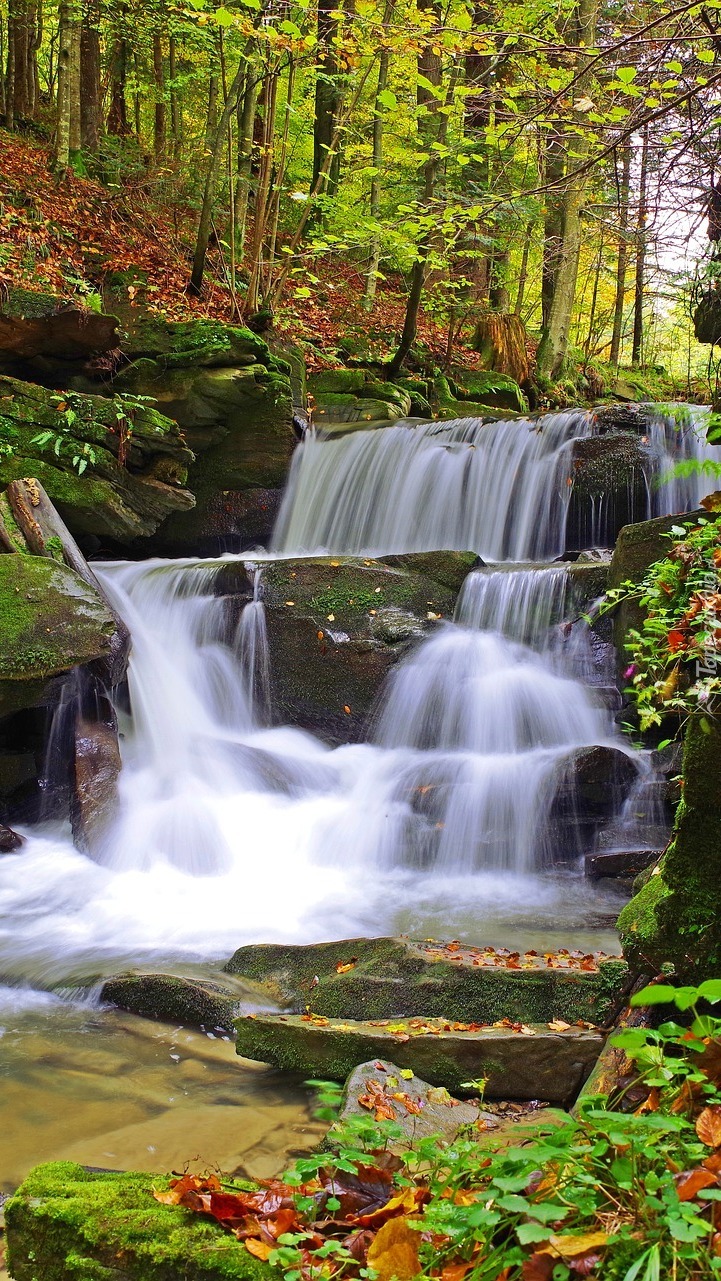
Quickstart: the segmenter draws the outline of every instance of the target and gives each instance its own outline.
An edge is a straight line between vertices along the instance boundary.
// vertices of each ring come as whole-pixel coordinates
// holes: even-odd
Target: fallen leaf
[[[709,1146],[715,1148],[721,1145],[721,1105],[713,1105],[704,1109],[696,1120],[696,1131],[699,1138]]]
[[[275,1246],[255,1238],[247,1238],[244,1243],[247,1251],[254,1257],[263,1261],[267,1261]]]
[[[559,1019],[554,1019],[548,1023],[549,1029],[555,1032],[563,1032],[570,1029],[571,1025],[564,1021]]]
[[[693,1200],[700,1191],[718,1183],[717,1178],[713,1173],[702,1167],[689,1171],[685,1171],[676,1177],[676,1190],[680,1201],[684,1202]]]
[[[381,1227],[367,1252],[367,1261],[377,1274],[378,1281],[410,1281],[420,1273],[419,1247],[420,1234],[409,1227],[406,1218],[396,1218],[390,1220]]]
[[[549,1240],[549,1245],[545,1247],[564,1259],[572,1259],[606,1245],[609,1239],[608,1233],[601,1231],[582,1234],[552,1235]]]

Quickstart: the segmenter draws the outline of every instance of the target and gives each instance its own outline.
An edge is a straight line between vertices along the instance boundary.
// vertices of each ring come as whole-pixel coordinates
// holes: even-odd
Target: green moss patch
[[[5,1208],[9,1267],[15,1281],[253,1281],[266,1281],[279,1275],[267,1265],[253,1259],[243,1244],[212,1221],[197,1214],[161,1205],[153,1199],[153,1189],[166,1190],[169,1180],[163,1177],[132,1173],[90,1172],[73,1163],[50,1163],[34,1169]]]

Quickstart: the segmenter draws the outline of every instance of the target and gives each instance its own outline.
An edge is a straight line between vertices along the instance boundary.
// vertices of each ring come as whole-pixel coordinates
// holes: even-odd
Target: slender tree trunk
[[[556,378],[560,372],[567,353],[570,327],[576,290],[582,237],[582,219],[589,177],[584,173],[573,177],[568,175],[561,204],[560,253],[554,265],[552,297],[537,356],[537,365],[539,374]],[[595,40],[595,29],[600,0],[577,0],[572,31],[574,46],[582,51],[592,48]],[[568,167],[573,170],[580,166],[589,153],[589,142],[585,134],[569,134],[568,148]],[[579,97],[586,92],[585,76],[578,74],[575,91]],[[580,71],[588,55],[581,51],[578,58]],[[580,125],[586,124],[581,113],[578,117]]]
[[[256,114],[258,95],[258,79],[253,63],[249,61],[238,111],[237,165],[235,201],[238,253],[241,257],[244,251],[251,183],[254,136],[254,125]]]
[[[586,365],[591,358],[594,328],[597,308],[604,247],[604,238],[601,234],[595,267],[591,302],[586,340],[584,346],[584,352]]]
[[[165,73],[161,30],[158,26],[153,33],[153,68],[155,97],[154,116],[153,148],[155,164],[160,165],[164,159],[166,147],[166,114],[165,91]]]
[[[338,33],[338,22],[335,16],[339,7],[338,0],[318,0],[317,35],[317,59],[314,107],[312,190],[315,186],[333,139],[340,100],[338,81],[338,68],[334,38]],[[337,157],[333,156],[330,167],[325,167],[326,174],[325,189],[332,193],[337,180],[336,167]]]
[[[525,235],[514,306],[514,314],[521,317],[528,275],[528,270],[531,242],[536,220],[531,219],[527,225]]]
[[[645,285],[646,251],[646,231],[648,211],[647,201],[649,143],[648,125],[643,132],[639,184],[639,194],[636,233],[636,254],[633,337],[632,344],[632,365],[641,365],[643,357]]]
[[[372,160],[373,175],[371,179],[369,212],[373,227],[370,259],[366,279],[363,303],[364,310],[369,313],[372,309],[376,293],[380,254],[380,238],[376,225],[380,215],[381,171],[383,160],[384,110],[382,98],[387,86],[390,60],[389,50],[384,46],[380,54],[378,78],[374,106]],[[388,18],[383,19],[387,24]]]
[[[53,166],[57,173],[64,174],[69,170],[71,161],[71,149],[73,93],[73,62],[74,24],[72,10],[72,0],[62,0],[59,9],[57,99],[57,113],[53,162]]]
[[[251,271],[247,297],[247,309],[251,315],[259,310],[261,299],[261,288],[263,279],[264,251],[270,206],[270,195],[274,162],[274,140],[277,99],[278,69],[277,64],[266,78],[263,92],[264,102],[263,130],[257,188],[254,211],[253,232],[250,249]]]
[[[42,15],[32,0],[9,0],[7,33],[8,45],[5,94],[6,104],[6,128],[12,128],[21,120],[34,118],[37,72],[37,31]]]
[[[613,328],[610,353],[610,364],[617,369],[620,361],[622,335],[625,304],[628,249],[629,201],[632,149],[630,141],[624,145],[619,194],[619,238],[617,262]]]
[[[176,38],[170,34],[168,44],[168,60],[170,111],[172,142],[173,164],[176,169],[179,167],[182,148],[182,104],[177,82]]]
[[[201,292],[212,219],[212,214],[218,177],[230,119],[236,108],[246,68],[246,57],[242,56],[240,60],[226,100],[222,114],[217,124],[207,169],[203,200],[196,239],[194,258],[188,292],[197,296]]]
[[[205,135],[205,154],[212,152],[215,138],[217,133],[218,114],[219,78],[217,70],[212,69],[208,87],[208,99]]]
[[[295,62],[291,54],[289,64],[281,141],[271,199],[271,223],[266,260],[268,278],[266,284],[266,293],[269,291],[273,267],[276,256],[281,196],[287,167],[293,94],[295,85]]]
[[[80,40],[80,80],[82,90],[80,100],[80,118],[81,144],[84,151],[90,154],[98,154],[102,120],[101,101],[101,55],[100,32],[100,11],[99,0],[86,0],[83,11]]]
[[[72,12],[70,73],[70,134],[69,139],[71,163],[76,164],[82,152],[81,113],[81,23],[77,0]]]
[[[117,36],[114,42],[111,56],[110,101],[107,122],[107,129],[109,134],[118,137],[127,137],[130,132],[127,111],[126,91],[127,79],[128,57],[129,50],[127,41],[121,36]]]

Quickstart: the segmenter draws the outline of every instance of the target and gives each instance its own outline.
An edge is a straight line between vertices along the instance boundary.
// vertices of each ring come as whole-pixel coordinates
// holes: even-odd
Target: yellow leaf
[[[413,1075],[413,1071],[410,1069],[400,1069],[400,1076],[405,1079],[412,1079]]]
[[[562,1032],[570,1029],[570,1024],[560,1019],[554,1019],[547,1024],[550,1030],[557,1032]]]
[[[245,1242],[246,1249],[251,1255],[260,1260],[267,1261],[271,1253],[275,1247],[256,1238],[247,1238]]]
[[[377,1274],[379,1281],[410,1281],[421,1271],[418,1250],[420,1239],[419,1234],[409,1227],[407,1220],[401,1217],[388,1220],[379,1230],[368,1250],[367,1261]]]
[[[563,1235],[559,1236],[551,1235],[549,1243],[552,1252],[564,1259],[572,1259],[588,1252],[604,1246],[608,1243],[609,1235],[601,1230],[593,1233]]]

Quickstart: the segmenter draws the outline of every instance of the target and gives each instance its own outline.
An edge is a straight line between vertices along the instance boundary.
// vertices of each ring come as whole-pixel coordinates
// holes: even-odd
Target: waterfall
[[[571,410],[535,418],[487,422],[473,418],[413,425],[406,423],[331,439],[312,434],[297,448],[273,540],[273,550],[287,555],[309,552],[380,554],[440,549],[473,550],[490,562],[550,561],[565,551],[567,522],[574,484],[573,443],[599,434],[599,424],[592,411]],[[668,473],[676,461],[719,459],[719,449],[706,444],[704,422],[709,411],[691,406],[674,413],[660,405],[644,415],[645,435],[639,440],[643,464],[640,475],[634,471],[620,517],[606,501],[594,506],[582,532],[587,545],[609,545],[620,523],[692,509],[714,483],[698,473],[668,481]]]

